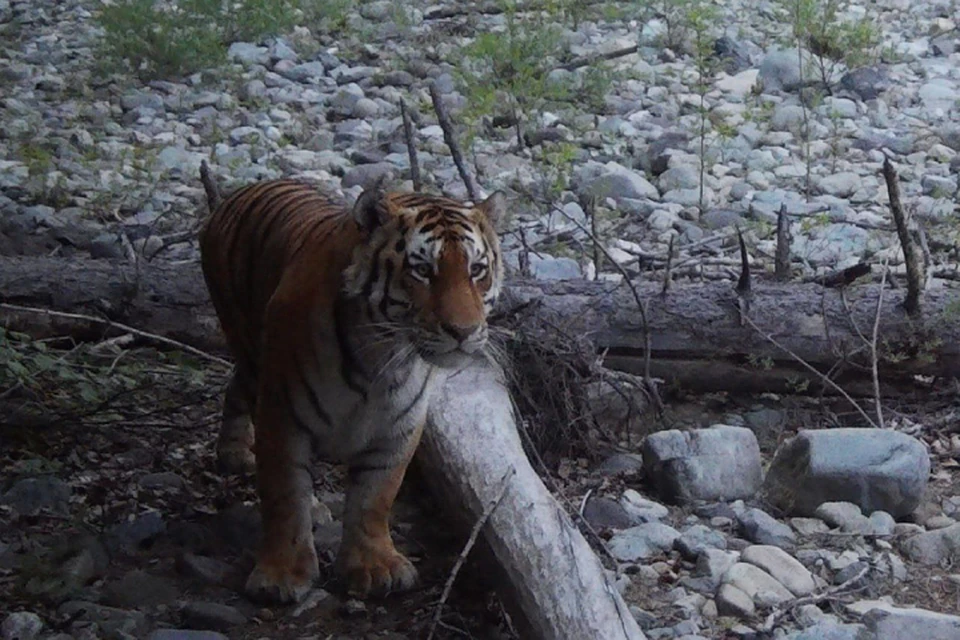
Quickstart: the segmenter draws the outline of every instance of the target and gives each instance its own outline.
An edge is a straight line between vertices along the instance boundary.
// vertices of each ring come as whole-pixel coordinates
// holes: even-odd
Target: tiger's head
[[[446,367],[460,366],[469,356],[483,351],[488,339],[487,318],[501,290],[503,279],[503,266],[496,226],[506,218],[506,200],[503,192],[497,192],[473,207],[447,198],[414,193],[383,193],[378,185],[361,193],[353,208],[353,216],[364,238],[354,251],[352,263],[344,272],[346,294],[366,301],[372,320],[409,340],[411,346],[429,363]]]

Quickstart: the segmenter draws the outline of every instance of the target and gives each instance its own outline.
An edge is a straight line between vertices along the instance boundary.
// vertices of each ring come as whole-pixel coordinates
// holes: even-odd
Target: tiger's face
[[[427,362],[446,367],[460,366],[468,357],[483,351],[488,339],[487,318],[503,285],[503,266],[495,225],[505,217],[505,197],[500,191],[473,207],[449,199],[418,194],[383,194],[375,189],[362,194],[354,207],[354,216],[367,238],[355,251],[352,265],[345,272],[347,294],[365,299],[373,321],[401,335]]]

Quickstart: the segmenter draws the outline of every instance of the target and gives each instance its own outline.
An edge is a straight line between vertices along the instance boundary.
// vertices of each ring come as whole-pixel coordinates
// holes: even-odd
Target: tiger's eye
[[[432,267],[425,263],[421,263],[414,266],[414,270],[415,274],[424,279],[428,278],[432,275],[433,271]]]
[[[475,263],[471,265],[470,272],[471,277],[478,278],[482,276],[485,272],[487,268],[487,265],[480,263]]]

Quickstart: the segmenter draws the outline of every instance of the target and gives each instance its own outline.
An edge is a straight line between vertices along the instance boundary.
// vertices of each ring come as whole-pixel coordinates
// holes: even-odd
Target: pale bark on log
[[[213,352],[224,353],[224,344],[198,264],[149,263],[139,267],[94,260],[67,260],[59,258],[0,258],[0,301],[103,316]],[[651,373],[690,391],[788,392],[810,375],[782,351],[739,320],[732,283],[679,284],[662,296],[660,282],[637,282],[640,296],[647,301],[652,350]],[[498,311],[512,315],[525,336],[548,339],[552,335],[585,336],[599,352],[606,351],[605,366],[635,373],[643,371],[644,336],[636,304],[625,286],[608,283],[575,281],[553,282],[513,281],[506,287]],[[866,335],[873,324],[878,288],[872,284],[850,287],[844,295],[853,314],[847,312],[840,292],[814,283],[773,284],[760,281],[753,285],[750,312],[753,322],[820,371],[826,371],[847,357],[866,366],[866,348],[853,326],[854,321]],[[960,378],[960,325],[955,318],[960,292],[936,287],[925,293],[924,315],[911,320],[902,308],[903,290],[887,290],[881,310],[880,331],[886,349],[900,355],[896,361],[881,361],[880,376],[888,390],[918,374]],[[81,339],[100,336],[103,328],[0,310],[0,324],[39,335],[69,333]],[[854,395],[873,396],[869,368],[843,366],[835,379]]]
[[[522,637],[549,640],[639,640],[645,637],[587,542],[529,464],[521,446],[509,394],[497,372],[487,365],[475,365],[451,375],[431,402],[427,427],[417,453],[419,462],[431,470],[431,487],[451,513],[478,520],[500,493],[504,482],[509,483],[501,502],[491,513],[480,534],[499,566],[512,616],[522,629]]]

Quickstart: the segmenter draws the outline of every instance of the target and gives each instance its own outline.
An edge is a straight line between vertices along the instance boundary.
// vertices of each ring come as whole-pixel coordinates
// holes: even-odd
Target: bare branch
[[[919,314],[924,281],[923,267],[913,238],[910,233],[907,219],[902,207],[900,196],[899,180],[895,169],[889,159],[885,158],[883,166],[883,175],[886,182],[891,212],[896,225],[898,235],[903,251],[907,275],[907,294],[904,301],[904,307],[908,314],[912,316]]]
[[[451,151],[451,155],[471,200],[476,204],[478,200],[478,190],[468,170],[463,158],[462,152],[456,137],[454,127],[445,106],[441,95],[436,83],[431,83],[429,89],[434,108],[447,145]]]
[[[403,125],[404,136],[407,147],[410,164],[411,179],[413,184],[413,190],[418,192],[422,190],[422,183],[418,158],[415,138],[412,121],[403,98],[401,97],[399,101]]]

